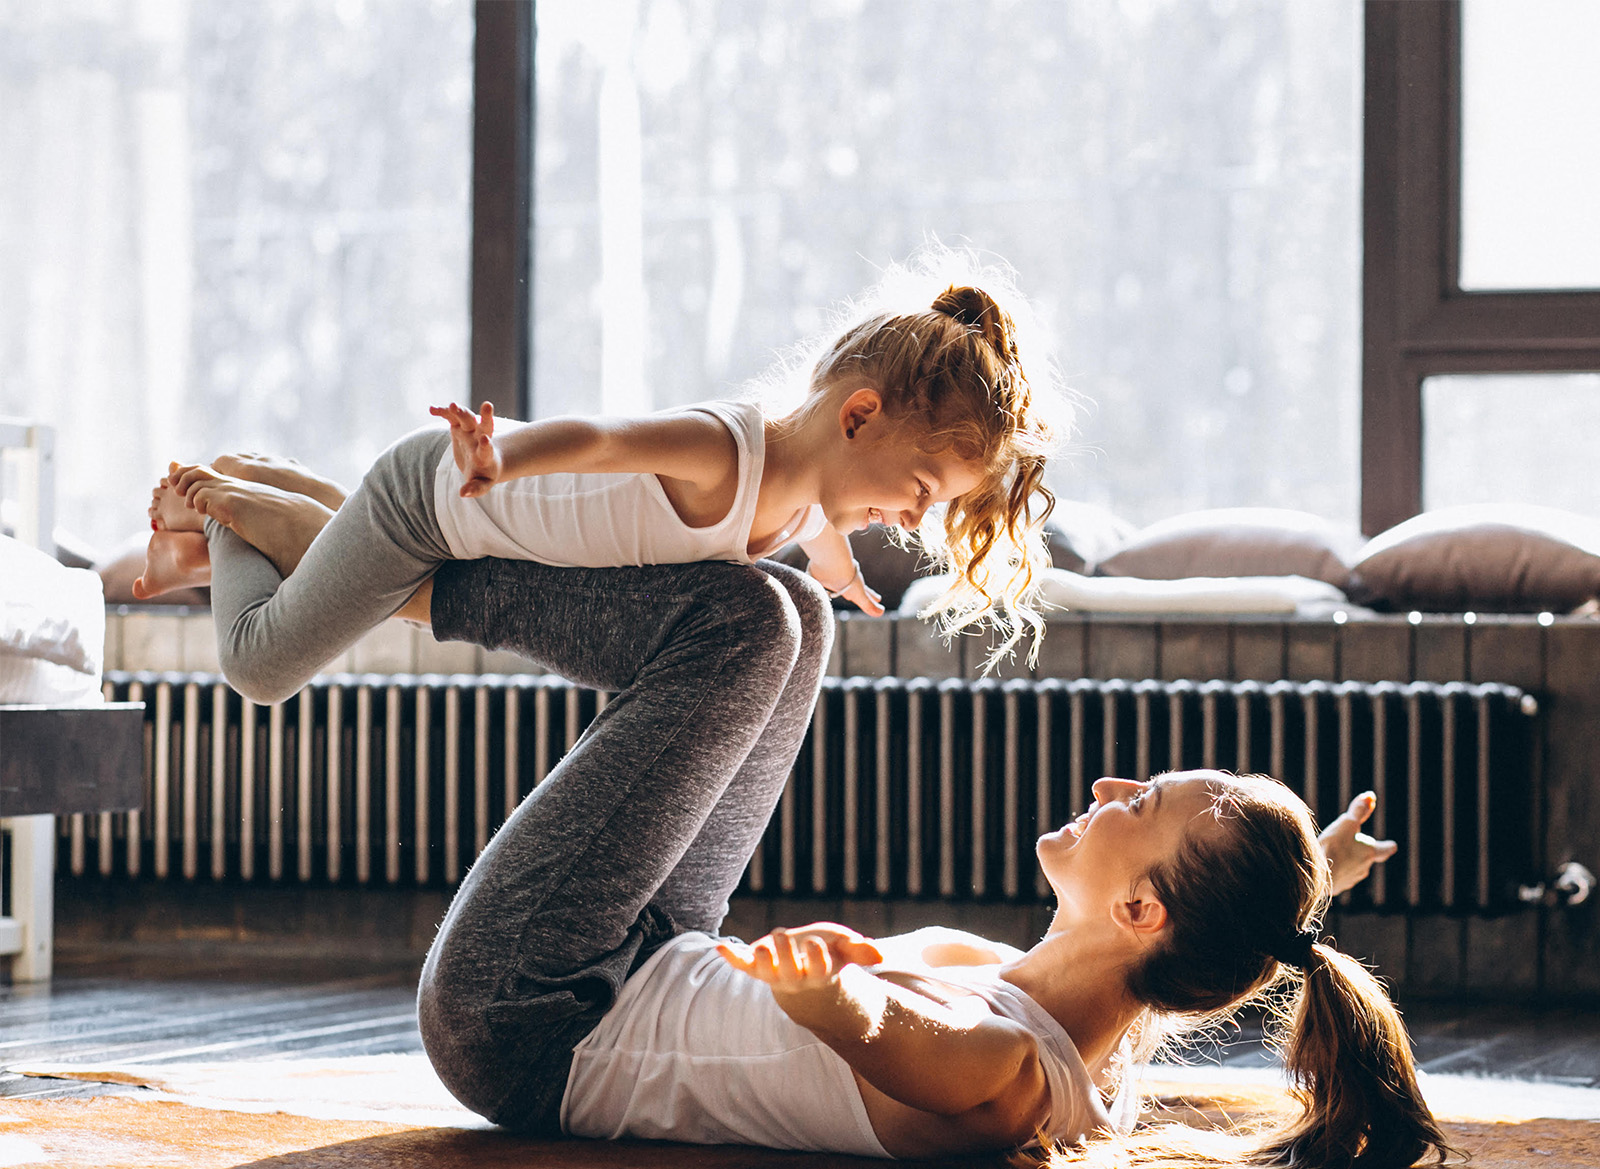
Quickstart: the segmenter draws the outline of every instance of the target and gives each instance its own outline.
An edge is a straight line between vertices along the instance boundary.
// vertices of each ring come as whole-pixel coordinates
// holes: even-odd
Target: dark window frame
[[[1600,291],[1464,291],[1459,285],[1461,53],[1460,0],[1368,0],[1365,9],[1365,105],[1363,197],[1363,320],[1361,510],[1363,531],[1373,535],[1422,511],[1423,448],[1422,383],[1427,376],[1453,373],[1576,372],[1600,369]]]
[[[470,395],[475,406],[491,401],[499,414],[525,419],[532,416],[530,388],[532,296],[531,273],[534,127],[533,66],[535,28],[533,0],[477,0],[474,6],[471,271],[470,276]]]

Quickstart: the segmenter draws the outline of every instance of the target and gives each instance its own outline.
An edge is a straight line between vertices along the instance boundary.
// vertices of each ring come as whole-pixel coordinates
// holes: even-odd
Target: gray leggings
[[[329,661],[398,610],[450,554],[437,522],[433,494],[434,472],[449,443],[449,431],[429,429],[402,438],[379,457],[362,482],[311,545],[295,571],[285,580],[262,554],[226,528],[208,519],[206,529],[212,568],[212,604],[220,665],[230,684],[244,696],[263,704],[283,701],[297,692]]]
[[[776,564],[711,563],[606,569],[555,568],[527,562],[482,560],[446,563],[435,578],[431,615],[436,636],[516,650],[574,681],[618,692],[576,745],[494,836],[458,890],[426,960],[419,991],[419,1019],[426,1050],[441,1079],[464,1104],[503,1126],[555,1133],[573,1049],[598,1023],[626,979],[655,948],[681,930],[717,931],[735,887],[773,811],[811,716],[834,630],[827,597],[808,576]]]

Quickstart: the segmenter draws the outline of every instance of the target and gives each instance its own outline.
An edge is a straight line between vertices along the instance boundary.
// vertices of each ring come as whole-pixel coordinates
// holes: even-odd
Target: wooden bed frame
[[[141,703],[118,703],[86,707],[54,707],[38,705],[0,705],[0,832],[9,837],[10,915],[0,917],[0,964],[8,958],[13,981],[38,981],[50,978],[52,963],[56,815],[137,808],[143,801],[143,723]],[[49,427],[0,418],[0,457],[17,468],[18,539],[53,553],[54,501],[53,432]]]

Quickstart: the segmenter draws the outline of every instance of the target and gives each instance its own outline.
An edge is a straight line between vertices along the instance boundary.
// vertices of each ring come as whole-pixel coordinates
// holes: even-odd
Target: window
[[[103,551],[144,530],[148,491],[170,458],[199,459],[242,447],[289,453],[350,482],[389,441],[425,420],[428,403],[466,395],[472,9],[458,0],[264,0],[247,4],[169,0],[112,5],[65,0],[0,8],[0,159],[0,413],[29,416],[58,427],[58,515],[61,526]]]
[[[1204,506],[1283,504],[1354,522],[1357,502],[1360,190],[1360,9],[1344,0],[1231,0],[1213,3],[926,3],[916,0],[644,0],[537,6],[532,397],[536,412],[633,411],[725,395],[822,323],[822,312],[931,237],[1006,258],[1052,328],[1067,383],[1095,403],[1083,421],[1080,452],[1062,461],[1053,485],[1064,497],[1099,502],[1138,522]]]
[[[1556,373],[1434,375],[1422,382],[1424,453],[1423,505],[1429,509],[1453,505],[1513,502],[1557,507],[1590,515],[1600,515],[1600,483],[1594,475],[1594,436],[1600,433],[1600,374]]]
[[[1600,232],[1595,229],[1594,210],[1600,194],[1600,78],[1593,61],[1594,46],[1600,45],[1600,6],[1589,0],[1543,0],[1536,4],[1470,0],[1461,10],[1462,156],[1460,286],[1466,290],[1600,289]]]
[[[1563,4],[1530,6],[1491,0],[1432,0],[1373,0],[1366,7],[1366,108],[1363,306],[1362,522],[1372,534],[1417,513],[1424,506],[1424,381],[1438,375],[1478,375],[1434,381],[1427,410],[1436,417],[1471,413],[1470,401],[1454,408],[1446,399],[1454,388],[1482,387],[1485,374],[1584,374],[1600,370],[1600,292],[1582,290],[1594,283],[1589,260],[1563,267],[1593,247],[1591,173],[1585,190],[1543,190],[1537,180],[1513,186],[1509,203],[1478,172],[1506,142],[1494,119],[1481,116],[1482,103],[1503,102],[1529,134],[1570,146],[1569,166],[1592,167],[1600,134],[1600,108],[1493,91],[1516,71],[1532,76],[1566,67],[1590,76],[1579,24],[1562,37],[1534,36],[1544,16],[1568,11]],[[1550,231],[1536,250],[1519,244],[1518,199],[1527,214],[1545,214]],[[1561,222],[1550,213],[1576,198],[1585,210],[1575,221]],[[1546,497],[1581,498],[1581,484],[1545,487]],[[1562,383],[1581,395],[1595,380],[1579,377]],[[1463,59],[1463,26],[1471,32],[1472,57]],[[1506,19],[1535,22],[1504,33]],[[1474,105],[1463,111],[1463,81]],[[1570,172],[1556,184],[1584,183]],[[1503,38],[1484,49],[1481,36]],[[1464,144],[1462,133],[1487,135]],[[1478,184],[1463,192],[1463,175]],[[1506,240],[1516,256],[1508,267]],[[1464,67],[1480,71],[1463,79]]]

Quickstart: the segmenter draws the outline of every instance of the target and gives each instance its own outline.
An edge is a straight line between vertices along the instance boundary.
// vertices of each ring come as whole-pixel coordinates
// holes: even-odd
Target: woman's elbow
[[[962,1126],[995,1147],[1017,1147],[1033,1139],[1046,1127],[1050,1112],[1049,1085],[1035,1046],[1021,1060],[1015,1071],[991,1097],[958,1113]]]

